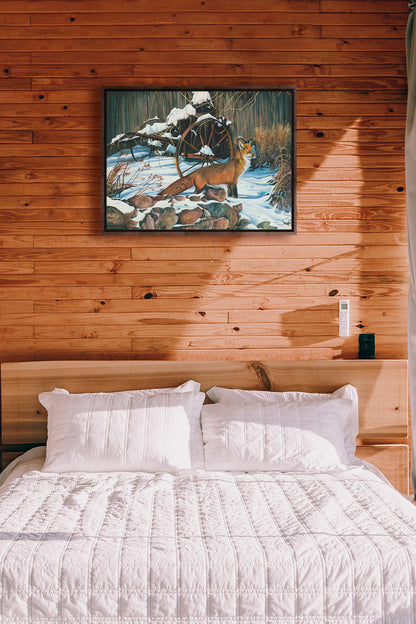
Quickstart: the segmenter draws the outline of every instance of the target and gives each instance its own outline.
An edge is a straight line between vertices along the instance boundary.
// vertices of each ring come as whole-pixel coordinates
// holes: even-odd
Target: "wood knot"
[[[272,387],[272,385],[269,377],[266,371],[261,364],[257,362],[254,362],[250,364],[251,367],[254,371],[259,381],[264,389],[270,391]]]
[[[123,263],[122,262],[121,260],[115,260],[114,262],[113,260],[113,264],[112,268],[110,268],[109,272],[112,273],[118,273],[119,269],[121,268]]]

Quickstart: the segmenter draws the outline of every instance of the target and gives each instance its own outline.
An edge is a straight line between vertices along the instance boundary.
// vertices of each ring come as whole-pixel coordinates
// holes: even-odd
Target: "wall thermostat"
[[[345,337],[349,336],[349,300],[339,300],[339,337]]]

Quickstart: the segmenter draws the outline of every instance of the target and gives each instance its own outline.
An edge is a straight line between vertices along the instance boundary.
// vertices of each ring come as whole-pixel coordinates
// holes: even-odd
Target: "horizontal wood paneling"
[[[389,437],[401,439],[407,435],[407,363],[403,361],[308,362],[304,363],[258,362],[222,362],[217,365],[209,362],[189,363],[162,362],[154,363],[121,361],[116,364],[100,360],[95,362],[26,362],[22,365],[15,363],[2,365],[3,442],[7,444],[44,441],[46,430],[46,410],[38,404],[38,392],[49,391],[54,385],[67,387],[70,392],[120,391],[130,388],[173,386],[191,377],[200,381],[202,392],[214,385],[220,376],[225,387],[236,388],[279,390],[301,390],[307,392],[331,392],[347,381],[357,387],[359,402],[359,443],[373,443]]]
[[[404,128],[406,101],[404,37],[408,8],[406,0],[260,0],[249,7],[236,0],[203,2],[160,0],[156,9],[148,2],[101,0],[0,0],[0,346],[2,359],[118,358],[179,359],[324,359],[357,357],[357,335],[364,331],[375,331],[378,357],[406,357],[407,256],[405,226]],[[174,236],[166,234],[100,236],[100,86],[298,86],[298,231],[297,235],[241,234]],[[351,337],[337,337],[338,299],[351,299]]]
[[[218,3],[214,12],[211,5],[206,11],[188,10],[162,11],[158,12],[146,10],[136,12],[133,6],[129,13],[117,12],[82,12],[67,13],[63,12],[55,13],[34,13],[30,16],[30,22],[33,26],[58,25],[72,24],[72,28],[76,25],[91,25],[95,26],[108,25],[112,26],[123,25],[138,25],[142,27],[147,24],[157,25],[164,24],[171,26],[175,24],[187,24],[187,28],[191,28],[198,24],[218,25]],[[390,25],[403,26],[403,4],[399,13],[383,12],[379,11],[368,13],[339,13],[341,8],[338,4],[338,12],[332,13],[315,11],[314,13],[308,12],[305,21],[308,25],[366,25],[370,23],[374,25]],[[271,11],[262,10],[256,11],[254,6],[249,10],[238,10],[222,13],[220,23],[232,25],[239,24],[255,24],[259,25],[274,24],[282,25],[289,24],[299,26],[302,22],[294,4],[292,10],[290,6],[284,7],[284,12],[280,11],[276,2]],[[29,20],[23,21],[26,16],[5,14],[0,24],[21,25],[27,25]]]

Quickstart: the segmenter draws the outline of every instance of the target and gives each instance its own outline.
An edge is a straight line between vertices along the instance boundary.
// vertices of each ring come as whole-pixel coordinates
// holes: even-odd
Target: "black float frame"
[[[296,87],[292,86],[286,87],[285,86],[272,88],[268,87],[238,87],[228,88],[206,87],[191,87],[181,88],[168,86],[170,87],[102,87],[101,92],[101,234],[127,234],[131,235],[144,234],[157,235],[166,234],[205,234],[209,235],[216,234],[227,234],[236,233],[240,235],[245,234],[296,234],[297,228],[297,214],[296,191],[297,180],[296,159],[296,135],[297,131],[296,116]],[[107,115],[108,111],[107,94],[114,91],[127,92],[150,92],[173,91],[179,92],[202,91],[231,92],[246,91],[254,92],[269,91],[285,91],[291,93],[291,125],[292,129],[291,136],[291,195],[292,199],[291,208],[291,228],[271,230],[234,228],[221,230],[213,229],[184,230],[174,229],[108,229],[107,223],[107,148],[109,137],[107,137]]]

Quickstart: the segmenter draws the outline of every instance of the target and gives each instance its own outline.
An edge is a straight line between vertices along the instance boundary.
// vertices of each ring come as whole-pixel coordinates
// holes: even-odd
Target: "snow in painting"
[[[187,230],[293,230],[293,149],[291,92],[286,92],[285,106],[276,107],[270,93],[276,99],[282,92],[260,92],[248,91],[212,92],[204,91],[146,92],[132,90],[131,95],[139,99],[157,92],[160,114],[149,117],[146,112],[156,113],[155,98],[148,97],[133,110],[129,105],[131,121],[126,115],[112,125],[108,123],[113,108],[107,102],[106,171],[106,231]],[[122,108],[125,91],[120,91],[117,102]],[[276,120],[269,114],[273,103],[276,109]]]

